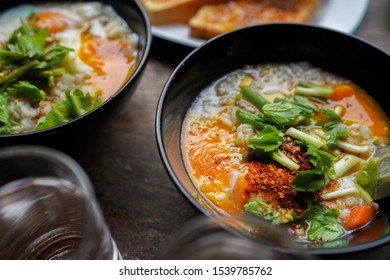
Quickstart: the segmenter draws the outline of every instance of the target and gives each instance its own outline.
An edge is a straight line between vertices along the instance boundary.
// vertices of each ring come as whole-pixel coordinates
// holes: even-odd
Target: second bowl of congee
[[[334,253],[356,251],[389,242],[389,225],[387,196],[389,180],[389,131],[390,125],[384,100],[387,80],[382,70],[390,65],[389,55],[379,49],[354,37],[323,28],[286,24],[274,24],[243,29],[213,40],[191,53],[172,75],[164,88],[158,107],[156,127],[158,144],[163,161],[172,180],[188,199],[207,215],[233,215],[245,212],[268,220],[271,226],[286,228],[297,241],[313,252]]]
[[[134,88],[144,66],[150,43],[149,25],[142,10],[137,3],[127,3],[123,1],[77,1],[45,2],[35,1],[30,2],[17,1],[13,3],[5,3],[0,16],[0,93],[0,137],[4,139],[21,135],[39,135],[50,134],[67,126],[74,126],[75,120],[85,117],[92,120],[94,111],[105,111],[116,103],[123,102],[122,96],[129,95]]]

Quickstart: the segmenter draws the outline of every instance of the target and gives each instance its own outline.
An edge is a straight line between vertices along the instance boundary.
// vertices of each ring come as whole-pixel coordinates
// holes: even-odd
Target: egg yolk
[[[46,10],[39,13],[38,13],[31,19],[30,24],[34,27],[40,29],[47,27],[51,33],[56,33],[64,31],[69,25],[70,23],[69,19],[63,14],[59,12],[51,10]]]
[[[81,37],[81,47],[79,52],[79,56],[82,61],[89,66],[94,69],[94,75],[88,78],[87,83],[91,85],[95,88],[101,91],[103,99],[106,99],[118,90],[134,71],[134,65],[135,59],[132,54],[133,50],[128,41],[120,38],[116,39],[111,39],[96,37],[84,32]]]
[[[104,38],[91,35],[88,30],[84,30],[81,34],[80,38],[81,42],[81,47],[79,51],[79,56],[82,61],[93,69],[94,73],[87,79],[87,83],[100,91],[103,100],[108,98],[120,88],[126,80],[130,77],[134,70],[134,63],[135,59],[133,55],[134,49],[127,40],[121,38],[111,39]],[[47,27],[51,33],[57,33],[62,32],[69,28],[72,24],[71,20],[64,14],[53,10],[46,10],[36,14],[29,23],[36,28],[41,29]]]
[[[189,128],[185,134],[187,151],[190,165],[192,170],[192,174],[196,179],[202,192],[207,198],[221,209],[230,213],[238,213],[248,199],[245,192],[247,184],[243,176],[238,177],[233,187],[230,179],[231,171],[244,169],[244,165],[239,154],[230,150],[230,139],[234,138],[235,131],[216,120],[202,120],[194,119],[188,124]]]

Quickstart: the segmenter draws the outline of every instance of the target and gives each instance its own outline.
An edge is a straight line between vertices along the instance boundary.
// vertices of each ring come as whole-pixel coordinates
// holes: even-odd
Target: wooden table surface
[[[165,82],[177,64],[192,50],[190,49],[154,38],[151,55],[138,88],[124,109],[114,118],[104,124],[98,132],[88,139],[78,140],[78,149],[64,148],[66,152],[79,162],[86,171],[94,185],[96,193],[105,217],[124,259],[128,260],[137,259],[149,260],[156,258],[161,245],[178,229],[186,222],[194,217],[202,214],[189,203],[175,187],[169,178],[161,162],[157,148],[155,137],[155,112],[159,96]],[[370,0],[366,15],[354,34],[364,39],[390,53],[390,0]],[[378,248],[358,253],[346,255],[334,255],[323,257],[334,259],[390,259],[390,244]]]

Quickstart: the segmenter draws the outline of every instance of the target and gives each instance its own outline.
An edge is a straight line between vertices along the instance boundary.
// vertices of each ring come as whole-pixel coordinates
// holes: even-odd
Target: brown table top
[[[202,214],[189,203],[175,187],[169,178],[161,162],[157,148],[155,137],[155,114],[157,102],[164,84],[176,65],[189,53],[191,49],[160,40],[154,39],[150,58],[138,88],[124,109],[115,118],[104,124],[93,138],[77,143],[81,147],[76,150],[66,149],[68,154],[78,161],[86,171],[94,185],[96,193],[105,217],[124,259],[128,260],[137,259],[154,259],[162,243],[177,229],[190,219]],[[354,34],[385,50],[390,53],[390,0],[371,0],[365,17]],[[329,256],[325,258],[356,259],[390,259],[390,244],[380,247],[359,253],[345,255]]]

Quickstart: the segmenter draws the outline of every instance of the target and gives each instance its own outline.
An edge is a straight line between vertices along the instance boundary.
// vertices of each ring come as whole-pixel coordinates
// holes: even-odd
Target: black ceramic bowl
[[[5,145],[23,143],[40,143],[47,144],[64,139],[78,138],[82,135],[87,135],[92,129],[96,129],[102,125],[102,123],[109,119],[125,105],[136,89],[143,74],[144,69],[147,62],[151,46],[152,38],[150,22],[143,8],[138,1],[120,0],[102,0],[101,2],[112,6],[115,11],[123,18],[133,31],[139,35],[139,55],[135,67],[135,71],[111,97],[99,106],[78,118],[61,125],[44,130],[8,135],[0,135],[0,145]],[[6,10],[21,4],[35,4],[53,2],[53,1],[34,0],[30,1],[15,0],[13,1],[1,1],[0,6],[0,14]],[[90,2],[92,1],[66,0],[65,1],[54,1],[56,2]]]
[[[200,92],[212,82],[233,70],[241,68],[245,65],[274,62],[293,62],[306,61],[332,73],[349,79],[369,93],[382,105],[385,112],[390,112],[390,103],[385,101],[388,84],[388,74],[385,70],[390,68],[390,57],[387,53],[364,41],[353,36],[328,29],[311,26],[281,23],[249,27],[234,31],[211,40],[192,52],[182,61],[169,78],[163,89],[157,108],[156,119],[156,133],[158,148],[164,165],[170,177],[175,185],[191,203],[206,215],[214,215],[216,212],[214,207],[199,195],[186,170],[183,161],[180,147],[181,130],[182,122],[188,108]],[[381,213],[373,224],[378,223],[386,228],[372,235],[364,231],[360,232],[360,238],[355,238],[356,242],[347,242],[339,247],[336,242],[320,247],[307,248],[313,253],[324,254],[332,254],[354,252],[383,244],[390,241],[390,233],[388,229],[390,211],[389,200],[379,201]]]

